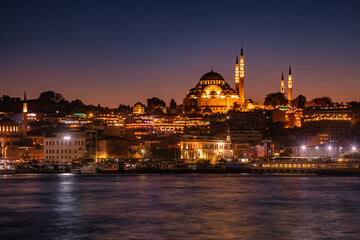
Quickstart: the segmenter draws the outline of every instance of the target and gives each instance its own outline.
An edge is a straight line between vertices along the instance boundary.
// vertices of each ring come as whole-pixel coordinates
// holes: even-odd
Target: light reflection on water
[[[0,178],[0,239],[325,239],[360,239],[360,177],[288,176],[280,176],[225,174],[146,175],[96,175],[88,176],[68,174],[31,175],[19,174]]]

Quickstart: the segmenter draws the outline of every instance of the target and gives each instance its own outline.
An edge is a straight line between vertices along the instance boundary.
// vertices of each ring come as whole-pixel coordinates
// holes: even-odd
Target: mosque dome
[[[200,79],[199,83],[202,85],[217,85],[226,84],[226,82],[222,76],[219,73],[211,71],[203,75]]]

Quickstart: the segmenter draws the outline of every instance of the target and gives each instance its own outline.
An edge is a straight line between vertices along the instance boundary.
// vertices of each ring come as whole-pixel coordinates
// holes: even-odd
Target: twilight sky
[[[281,72],[287,73],[289,64],[293,65],[293,95],[304,94],[308,100],[316,97],[329,96],[336,101],[360,101],[360,1],[354,1],[210,1],[179,1],[109,1],[85,1],[75,0],[69,1],[1,0],[0,8],[0,95],[22,96],[25,89],[29,99],[37,98],[42,91],[51,90],[62,93],[67,100],[81,99],[85,104],[99,104],[103,106],[116,107],[121,103],[132,105],[138,101],[145,103],[146,99],[155,96],[165,100],[168,104],[172,97],[180,104],[187,91],[196,85],[201,76],[212,68],[220,73],[230,85],[234,87],[234,63],[241,44],[244,48],[245,62],[245,96],[258,102],[264,100],[266,94],[279,91]]]

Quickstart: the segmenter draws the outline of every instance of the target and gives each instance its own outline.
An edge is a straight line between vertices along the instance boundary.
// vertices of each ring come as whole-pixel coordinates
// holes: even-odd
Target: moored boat
[[[83,174],[93,174],[97,173],[97,165],[94,163],[90,163],[83,165],[80,169],[80,173]]]
[[[0,174],[12,174],[16,173],[16,165],[12,163],[7,161],[8,160],[0,160]]]
[[[105,161],[100,164],[100,172],[103,174],[115,174],[119,173],[119,163],[115,162],[107,161]]]

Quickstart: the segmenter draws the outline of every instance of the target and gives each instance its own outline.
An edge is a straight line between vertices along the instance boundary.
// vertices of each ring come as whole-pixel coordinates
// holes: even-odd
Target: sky
[[[169,103],[173,97],[179,105],[189,89],[193,88],[202,76],[212,68],[222,76],[234,88],[234,67],[236,55],[243,44],[245,61],[245,97],[262,103],[268,93],[280,92],[280,81],[282,70],[286,76],[291,63],[293,76],[293,97],[302,94],[309,100],[327,95],[337,102],[360,101],[360,1],[240,1],[213,0],[125,1],[85,1],[75,0],[69,1],[1,0],[0,5],[0,94],[22,97],[25,89],[29,99],[37,98],[43,91],[51,90],[63,94],[67,100],[81,99],[84,103],[112,107],[122,104],[134,105],[138,101],[145,103],[147,98],[158,97]]]

